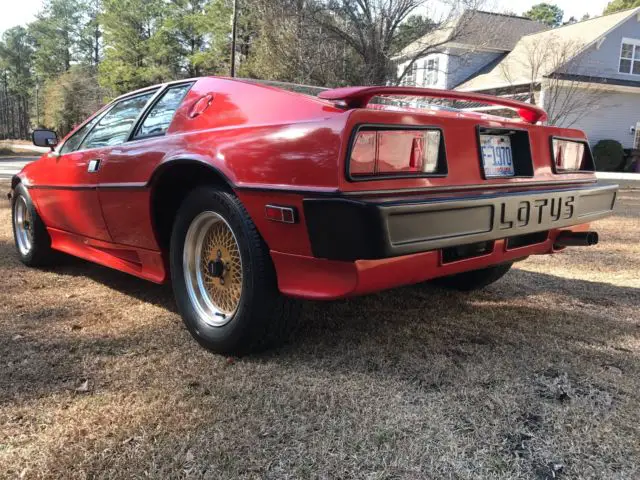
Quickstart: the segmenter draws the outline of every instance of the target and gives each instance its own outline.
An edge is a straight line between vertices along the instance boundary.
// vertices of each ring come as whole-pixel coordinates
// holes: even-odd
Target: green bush
[[[622,168],[625,157],[624,150],[620,142],[613,140],[600,140],[595,146],[593,150],[594,156],[595,158],[596,170],[601,171],[618,171]]]

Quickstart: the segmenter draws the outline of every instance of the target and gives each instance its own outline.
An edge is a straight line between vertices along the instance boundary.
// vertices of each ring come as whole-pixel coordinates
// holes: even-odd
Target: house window
[[[416,84],[417,71],[418,67],[417,62],[414,62],[406,73],[403,80],[403,85],[408,86],[415,86]]]
[[[437,84],[438,80],[439,64],[439,59],[438,57],[427,60],[425,73],[424,80],[424,85],[433,85]]]
[[[640,75],[640,40],[626,39],[626,38],[622,40],[619,68],[620,73]]]

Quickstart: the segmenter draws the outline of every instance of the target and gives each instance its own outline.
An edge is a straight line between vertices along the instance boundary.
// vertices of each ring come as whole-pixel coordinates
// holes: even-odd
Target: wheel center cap
[[[224,272],[224,264],[221,259],[211,260],[207,265],[208,272],[211,276],[221,278]]]

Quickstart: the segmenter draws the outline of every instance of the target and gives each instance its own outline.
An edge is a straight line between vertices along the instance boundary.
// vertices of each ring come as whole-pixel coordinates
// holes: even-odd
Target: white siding
[[[560,122],[558,126],[568,126],[582,130],[586,133],[592,146],[602,139],[611,139],[619,141],[625,148],[633,148],[634,136],[630,129],[640,122],[640,88],[638,93],[608,92],[601,95],[591,109],[586,109],[587,113],[582,112],[567,116],[564,120]],[[544,96],[546,101],[551,97],[547,92]],[[545,108],[550,109],[551,105],[546,104]],[[558,98],[561,103],[563,98]],[[558,97],[562,95],[562,90]]]
[[[640,16],[634,15],[606,35],[599,45],[592,45],[574,59],[567,67],[565,71],[573,74],[603,77],[620,80],[640,82],[640,75],[634,75],[627,73],[618,73],[622,39],[625,38],[640,40]]]
[[[474,51],[457,48],[449,48],[446,52],[427,55],[416,60],[417,70],[416,81],[414,86],[444,89],[452,89],[468,78],[479,70],[498,58],[503,54],[495,52]],[[425,83],[428,61],[438,58],[438,64],[439,70],[436,84]],[[409,62],[398,65],[397,75],[400,76]]]
[[[442,88],[452,89],[468,79],[484,67],[505,54],[497,52],[474,51],[455,48],[448,49],[449,57],[448,67],[446,71],[446,86]]]
[[[447,55],[442,53],[435,54],[431,54],[425,57],[422,57],[416,60],[415,65],[417,64],[416,81],[407,83],[408,85],[413,86],[433,88],[442,89],[446,88],[446,76],[448,61]],[[428,83],[425,81],[427,74],[427,65],[430,60],[437,60],[438,64],[437,81],[436,83]],[[399,78],[409,62],[406,62],[399,65],[397,72]],[[402,82],[405,84],[406,80]]]

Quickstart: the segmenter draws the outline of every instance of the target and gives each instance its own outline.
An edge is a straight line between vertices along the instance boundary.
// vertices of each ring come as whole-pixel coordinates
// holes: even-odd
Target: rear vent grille
[[[549,231],[541,231],[543,232],[538,232],[527,234],[511,237],[507,239],[507,249],[514,249],[541,243],[547,240]]]
[[[489,254],[493,251],[493,241],[489,242],[481,242],[442,249],[442,260],[444,264],[475,257],[483,256]]]

